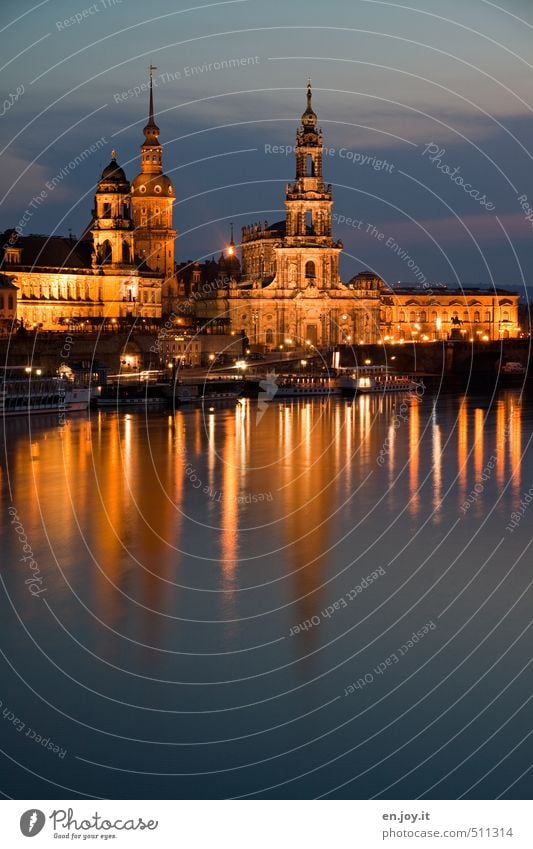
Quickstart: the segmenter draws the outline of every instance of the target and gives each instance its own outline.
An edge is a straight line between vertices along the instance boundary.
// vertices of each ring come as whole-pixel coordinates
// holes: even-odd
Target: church
[[[452,338],[483,342],[520,335],[517,294],[504,290],[450,289],[446,287],[390,289],[373,271],[362,271],[345,284],[338,273],[343,244],[332,236],[332,187],[323,180],[323,134],[313,107],[311,82],[307,87],[307,104],[296,133],[294,181],[285,186],[285,220],[269,224],[265,221],[244,226],[241,241],[241,262],[232,236],[227,252],[202,264],[191,260],[176,266],[174,253],[177,233],[173,226],[174,186],[163,170],[163,151],[154,114],[153,81],[151,64],[148,113],[140,157],[140,171],[130,184],[114,150],[96,185],[91,221],[81,238],[25,234],[20,227],[4,232],[0,257],[0,331],[8,333],[15,320],[23,327],[50,330],[128,325],[139,320],[152,328],[170,320],[187,333],[238,335],[257,351],[376,343],[380,341],[429,341]]]
[[[154,115],[151,67],[148,123],[143,129],[144,141],[141,147],[141,172],[129,183],[114,151],[96,186],[91,222],[79,240],[57,236],[25,235],[14,229],[3,234],[3,255],[0,260],[4,283],[16,288],[18,321],[23,327],[47,330],[64,330],[72,326],[100,326],[104,319],[113,322],[140,320],[156,323],[162,317],[162,292],[166,279],[174,277],[174,249],[176,233],[172,225],[172,209],[175,197],[172,182],[163,172],[162,148]]]
[[[224,316],[228,326],[247,337],[252,345],[274,347],[330,346],[341,343],[377,342],[379,336],[381,280],[370,272],[363,272],[344,284],[339,275],[339,258],[344,246],[332,235],[332,187],[323,180],[323,133],[317,126],[317,116],[312,107],[312,90],[309,82],[307,89],[307,105],[296,135],[295,180],[286,187],[285,202],[286,220],[269,225],[265,222],[245,226],[242,231],[242,267],[240,276],[197,303],[197,314],[207,320],[218,321]]]

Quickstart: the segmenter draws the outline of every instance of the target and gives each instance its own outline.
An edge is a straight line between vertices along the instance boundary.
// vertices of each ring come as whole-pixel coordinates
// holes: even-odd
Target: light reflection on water
[[[512,390],[495,398],[442,396],[272,401],[264,411],[252,400],[225,408],[158,413],[91,413],[90,419],[74,416],[62,430],[52,416],[6,422],[1,466],[4,599],[2,609],[7,659],[21,676],[6,668],[11,710],[69,749],[60,761],[2,725],[4,750],[43,780],[13,766],[14,796],[58,797],[57,781],[73,794],[123,797],[318,796],[454,797],[463,794],[485,798],[501,794],[528,767],[527,745],[520,742],[532,725],[520,705],[531,690],[528,642],[531,568],[523,550],[532,537],[527,511],[512,533],[506,527],[533,482],[530,441],[533,407]],[[13,504],[45,583],[42,595],[33,599],[24,581],[29,571],[7,509]],[[429,620],[437,626],[381,676],[371,672]],[[385,571],[346,603],[347,595],[379,567]],[[367,675],[374,681],[345,696],[347,685]],[[512,798],[528,792],[522,779],[507,792]],[[517,709],[516,718],[500,733],[497,728]],[[499,768],[487,771],[516,746]]]

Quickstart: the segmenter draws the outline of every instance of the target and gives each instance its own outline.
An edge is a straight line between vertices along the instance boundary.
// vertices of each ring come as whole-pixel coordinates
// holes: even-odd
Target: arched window
[[[443,322],[447,322],[448,320],[448,313],[445,309],[442,314],[442,320]]]
[[[128,243],[125,241],[123,241],[122,246],[122,262],[126,264],[130,263],[130,251]]]
[[[273,344],[273,330],[269,328],[269,329],[266,330],[265,339],[266,344],[269,345]]]
[[[491,313],[488,309],[485,313],[485,320],[486,322],[490,322],[491,320]]]
[[[432,311],[431,316],[431,320],[434,322],[436,322],[438,316],[436,311]]]
[[[101,264],[108,264],[112,262],[112,248],[110,242],[107,240],[105,240],[101,247]]]
[[[400,310],[399,315],[399,322],[405,322],[405,312],[402,310]]]
[[[509,321],[509,312],[508,310],[504,310],[503,313],[503,320]]]
[[[465,310],[463,313],[463,320],[464,322],[468,322],[469,320],[469,315],[468,311]]]
[[[421,311],[420,314],[420,322],[424,323],[425,321],[426,323],[427,319],[426,311]]]
[[[474,323],[479,323],[480,321],[480,313],[479,311],[475,311],[474,314]]]
[[[314,262],[310,260],[306,262],[305,269],[305,277],[308,278],[315,278],[315,266]]]
[[[414,323],[416,319],[414,310],[413,312],[412,310],[409,315],[409,321],[412,323]]]
[[[314,177],[315,175],[315,169],[313,157],[309,154],[307,154],[306,159],[306,170],[307,176],[311,176]]]

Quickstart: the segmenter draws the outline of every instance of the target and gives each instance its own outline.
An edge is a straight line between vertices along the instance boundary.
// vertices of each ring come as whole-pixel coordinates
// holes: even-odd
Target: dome
[[[153,174],[141,173],[133,179],[131,186],[131,193],[137,195],[141,194],[145,196],[156,197],[174,197],[174,190],[171,180],[166,176],[162,174]]]
[[[113,150],[111,161],[103,170],[98,186],[97,191],[129,191],[129,185],[124,170],[118,164],[116,160],[116,154]],[[101,184],[112,184],[104,186]]]
[[[101,181],[121,183],[127,182],[126,176],[124,171],[118,164],[116,160],[116,154],[113,150],[111,162],[104,168],[101,177]]]
[[[384,286],[384,282],[378,275],[371,271],[366,270],[359,273],[350,279],[348,285],[356,289],[379,290]]]

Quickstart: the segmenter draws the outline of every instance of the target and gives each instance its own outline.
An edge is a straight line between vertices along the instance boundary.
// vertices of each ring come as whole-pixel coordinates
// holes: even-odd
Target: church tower
[[[116,152],[112,150],[111,161],[104,169],[96,189],[91,231],[93,242],[93,267],[99,267],[102,273],[115,274],[125,266],[131,266],[134,260],[133,237],[133,224],[131,216],[130,195],[130,185],[123,170],[117,163]]]
[[[177,233],[172,227],[172,208],[175,197],[171,180],[163,174],[162,155],[162,146],[159,141],[160,131],[154,120],[153,89],[152,74],[156,68],[150,64],[150,86],[148,122],[143,131],[145,139],[141,147],[141,171],[134,179],[131,186],[132,212],[135,231],[134,236],[136,257],[151,269],[164,275],[165,281],[174,276],[174,243]]]
[[[297,130],[296,141],[296,181],[286,187],[286,245],[302,246],[308,243],[311,237],[315,244],[332,244],[332,193],[330,185],[326,186],[323,180],[323,139],[322,130],[317,130],[317,116],[312,107],[312,91],[310,81],[307,88],[307,107],[302,116],[302,126]]]

